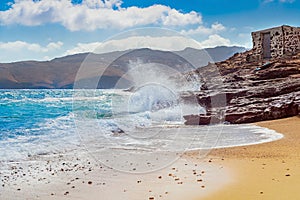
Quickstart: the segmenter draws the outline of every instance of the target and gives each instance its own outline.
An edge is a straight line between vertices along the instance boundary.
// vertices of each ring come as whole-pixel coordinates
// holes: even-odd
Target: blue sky
[[[9,62],[23,60],[46,60],[70,54],[92,51],[96,47],[103,44],[105,40],[119,33],[137,28],[150,27],[158,27],[170,29],[198,41],[201,47],[212,47],[220,45],[237,45],[251,48],[251,32],[257,30],[285,24],[293,26],[300,26],[300,0],[200,0],[179,1],[163,0],[71,0],[0,0],[0,62]],[[122,43],[128,47],[131,43]],[[116,46],[121,50],[126,47]]]

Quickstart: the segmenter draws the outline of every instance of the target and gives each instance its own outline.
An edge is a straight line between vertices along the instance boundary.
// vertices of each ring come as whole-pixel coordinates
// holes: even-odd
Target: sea
[[[94,158],[100,162],[120,170],[137,170],[146,168],[150,170],[161,167],[173,161],[184,152],[191,150],[198,150],[204,157],[208,151],[214,148],[241,146],[274,141],[283,137],[280,133],[264,128],[249,124],[239,125],[222,124],[205,126],[184,126],[183,107],[172,95],[163,90],[160,94],[152,91],[150,87],[140,92],[133,93],[120,90],[105,90],[35,89],[0,90],[0,163],[7,162],[25,162],[36,156],[65,154],[69,152],[86,151]],[[185,110],[191,110],[196,109],[200,112],[205,112],[205,108],[192,108],[185,105]]]

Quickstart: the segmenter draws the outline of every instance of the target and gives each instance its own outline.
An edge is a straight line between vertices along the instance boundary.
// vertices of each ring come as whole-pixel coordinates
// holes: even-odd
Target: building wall
[[[284,54],[287,55],[292,55],[296,53],[296,52],[300,50],[300,28],[295,27],[283,26],[284,32],[284,44],[285,50]]]
[[[287,26],[279,26],[281,27],[277,27],[260,31],[254,32],[252,34],[253,47],[252,51],[253,53],[250,59],[250,61],[255,61],[264,59],[263,58],[263,35],[266,33],[270,33],[271,45],[271,58],[275,58],[280,57],[284,55],[290,55],[294,54],[298,51],[300,50],[300,28]]]

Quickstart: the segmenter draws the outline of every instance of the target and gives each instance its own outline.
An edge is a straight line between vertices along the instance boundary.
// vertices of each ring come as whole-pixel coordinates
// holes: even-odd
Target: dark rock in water
[[[210,116],[190,115],[186,116],[184,116],[185,121],[186,120],[185,124],[188,125],[206,125],[210,123]]]
[[[187,115],[189,116],[184,116],[184,118],[186,121],[185,125],[202,125],[217,124],[222,122],[222,119],[218,118],[220,117],[216,115]]]
[[[187,102],[191,99],[197,99],[198,103],[207,109],[207,115],[190,115],[184,116],[187,125],[202,125],[207,124],[222,123],[226,122],[235,124],[238,123],[249,123],[266,120],[270,120],[300,115],[300,53],[293,56],[273,59],[265,64],[258,62],[249,63],[246,59],[251,53],[251,50],[244,53],[237,54],[225,61],[221,62],[215,63],[215,67],[210,65],[198,69],[193,72],[203,79],[203,86],[200,91],[187,94],[182,98]],[[221,119],[219,115],[215,114],[216,109],[226,111]],[[257,68],[264,68],[261,70],[254,70]]]
[[[125,133],[122,129],[118,128],[116,129],[111,131],[113,134],[113,136],[119,136],[123,134],[124,133]]]

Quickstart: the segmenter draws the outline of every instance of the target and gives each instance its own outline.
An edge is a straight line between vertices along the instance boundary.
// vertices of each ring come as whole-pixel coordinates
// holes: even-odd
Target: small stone
[[[88,184],[91,185],[92,183],[92,181],[88,181]]]

